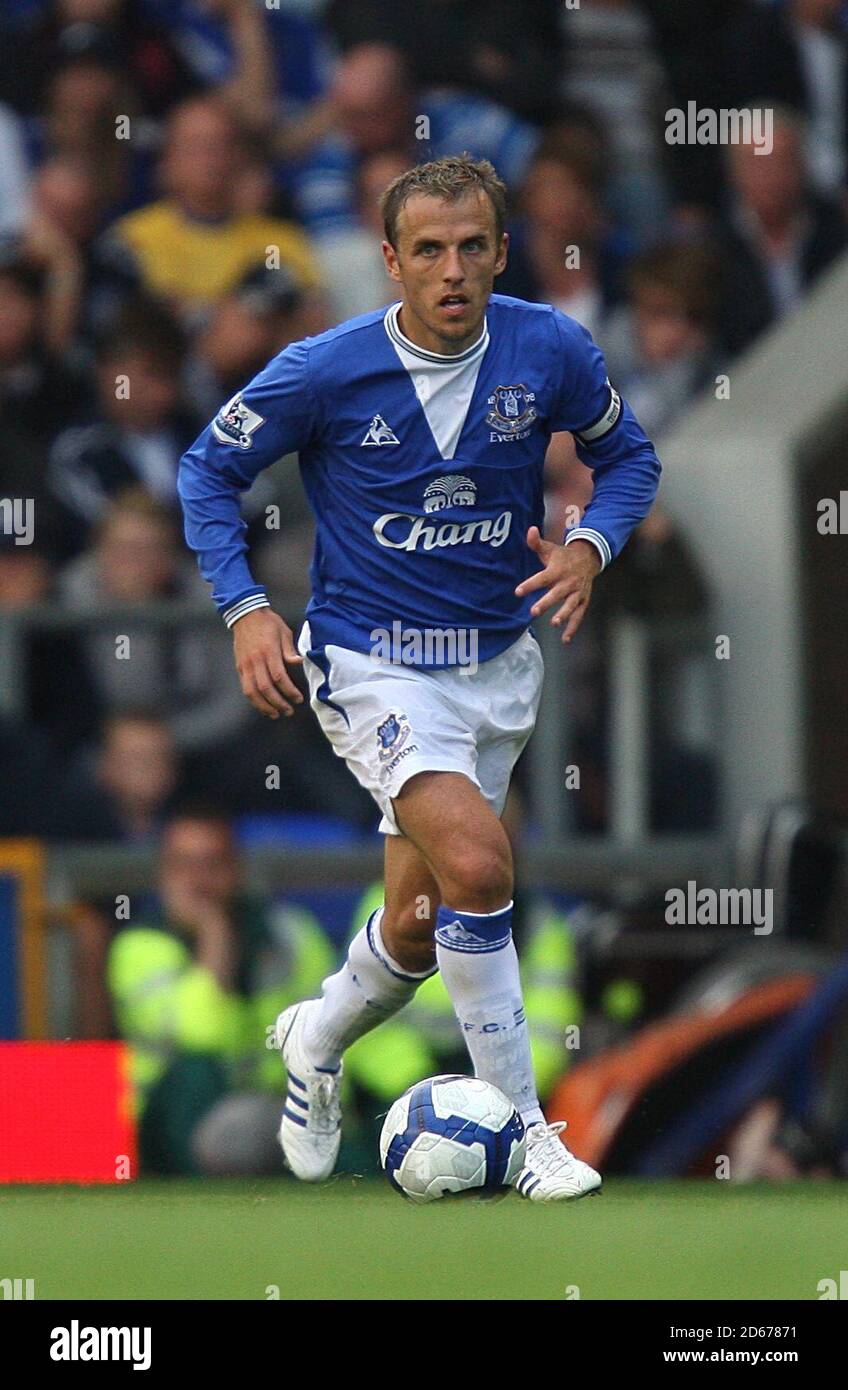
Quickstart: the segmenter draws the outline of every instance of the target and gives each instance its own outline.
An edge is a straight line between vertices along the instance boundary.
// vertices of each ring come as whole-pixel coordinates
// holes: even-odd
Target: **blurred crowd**
[[[392,0],[5,0],[0,26],[0,306],[0,625],[14,634],[15,673],[0,676],[0,833],[144,843],[155,840],[168,813],[184,797],[215,795],[229,815],[280,809],[330,815],[367,831],[374,813],[307,720],[268,731],[240,697],[224,633],[181,536],[174,481],[180,456],[220,406],[285,344],[395,298],[381,264],[378,195],[409,164],[465,149],[491,159],[510,187],[510,261],[495,290],[552,303],[587,325],[606,353],[611,375],[653,437],[672,427],[690,400],[796,304],[848,242],[846,7],[838,0],[582,0]],[[650,612],[699,612],[706,598],[683,539],[658,511],[628,547],[589,624],[574,688],[595,691],[603,680],[603,617],[622,603]],[[256,576],[295,610],[307,595],[311,524],[291,460],[281,460],[245,501]],[[774,111],[773,151],[665,142],[665,112],[692,103],[714,110],[766,106]],[[592,484],[567,435],[556,437],[549,454],[548,533],[559,539],[569,508],[586,504]],[[603,741],[587,697],[579,737],[589,776],[580,814],[586,829],[604,825]],[[35,509],[32,543],[17,543],[11,500]],[[674,789],[655,788],[657,826]],[[24,626],[5,621],[36,610],[50,619]],[[709,808],[689,805],[690,823],[703,824]],[[280,770],[269,792],[268,765]]]

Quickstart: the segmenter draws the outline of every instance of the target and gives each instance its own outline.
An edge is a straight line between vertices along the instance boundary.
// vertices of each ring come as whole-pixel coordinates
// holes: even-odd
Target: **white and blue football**
[[[442,1075],[425,1080],[408,1089],[389,1109],[380,1136],[380,1161],[392,1186],[415,1203],[426,1203],[448,1195],[480,1190],[488,1194],[507,1188],[523,1166],[525,1149],[525,1127],[512,1101],[497,1088],[484,1080],[458,1075]]]

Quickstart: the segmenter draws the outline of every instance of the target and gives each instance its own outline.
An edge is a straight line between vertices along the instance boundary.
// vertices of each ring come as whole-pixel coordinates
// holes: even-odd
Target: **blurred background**
[[[175,488],[178,460],[220,405],[286,344],[396,298],[382,268],[377,197],[410,164],[465,150],[490,158],[509,187],[511,256],[496,291],[554,304],[589,327],[665,465],[659,503],[607,575],[571,650],[540,625],[548,675],[539,725],[518,769],[506,817],[517,855],[516,928],[540,1087],[551,1117],[568,1116],[570,1147],[608,1172],[662,1176],[714,1173],[721,1155],[733,1180],[848,1176],[848,707],[848,491],[848,185],[848,8],[839,0],[522,0],[5,0],[0,11],[0,1010],[0,1178],[122,1178],[136,1173],[277,1173],[281,1065],[265,1030],[283,1005],[314,993],[381,894],[377,810],[332,753],[309,713],[267,724],[241,698],[227,635],[182,538]],[[402,1089],[427,1074],[468,1068],[447,995],[435,978],[406,1012],[350,1051],[343,1167],[373,1171],[378,1118]],[[307,602],[312,528],[292,457],[265,473],[245,501],[254,572],[293,627]],[[763,107],[774,113],[773,149],[665,142],[667,111]],[[560,434],[548,453],[546,531],[558,541],[591,496],[591,474]],[[39,1131],[36,1104],[46,1084],[76,1137]],[[668,893],[715,893],[683,921],[669,919]]]

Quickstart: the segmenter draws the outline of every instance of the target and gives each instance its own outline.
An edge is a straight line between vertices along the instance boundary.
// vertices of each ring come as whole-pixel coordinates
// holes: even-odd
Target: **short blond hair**
[[[386,240],[396,248],[397,219],[406,202],[413,194],[421,193],[450,202],[457,200],[470,192],[479,191],[487,196],[493,208],[495,218],[496,238],[499,243],[504,230],[506,218],[506,186],[498,176],[493,165],[487,159],[475,160],[466,152],[456,156],[450,156],[412,167],[396,177],[383,192],[380,201],[380,210],[383,220]]]

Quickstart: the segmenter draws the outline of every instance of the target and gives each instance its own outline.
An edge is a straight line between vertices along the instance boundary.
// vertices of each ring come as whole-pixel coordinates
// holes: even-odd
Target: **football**
[[[521,1118],[509,1097],[486,1081],[459,1075],[441,1075],[423,1081],[408,1089],[392,1106],[385,1119],[380,1138],[380,1156],[383,1169],[394,1188],[415,1203],[427,1203],[447,1195],[478,1191],[492,1193],[508,1188],[524,1163],[525,1131]]]

